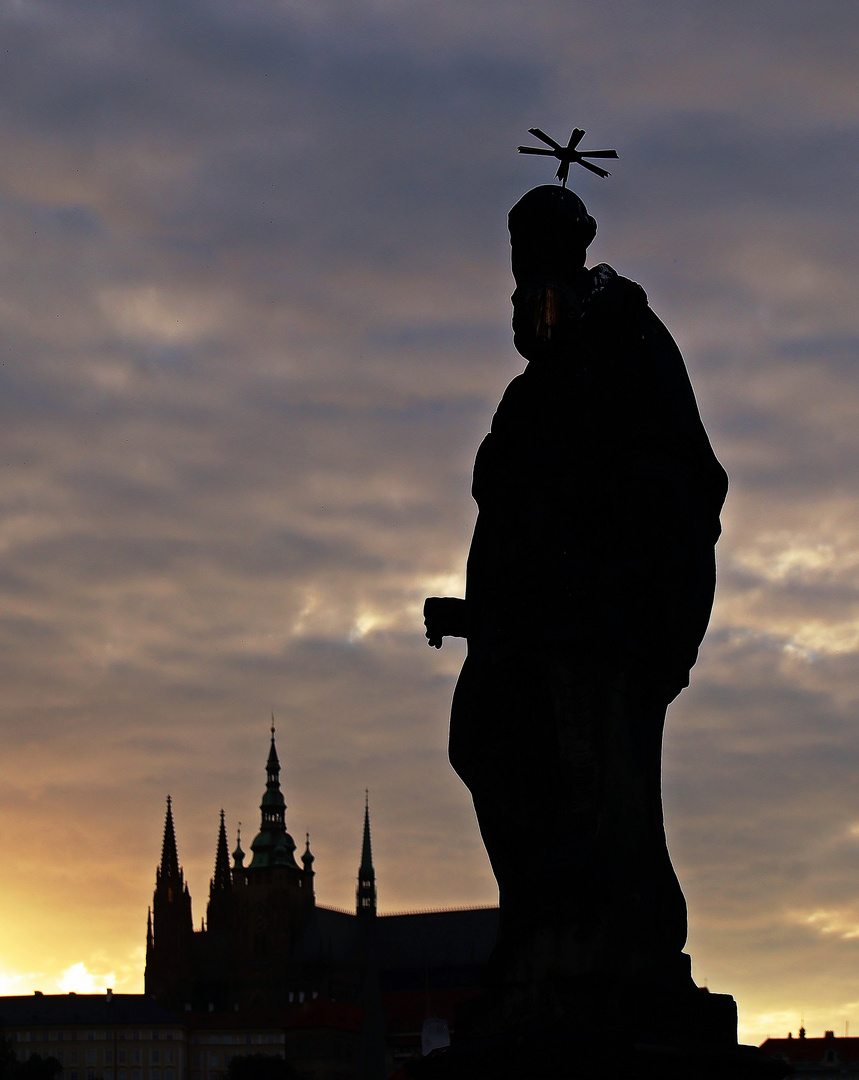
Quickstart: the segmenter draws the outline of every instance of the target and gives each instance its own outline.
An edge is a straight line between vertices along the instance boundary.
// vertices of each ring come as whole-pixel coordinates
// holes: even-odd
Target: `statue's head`
[[[512,270],[518,286],[549,278],[564,280],[572,279],[584,264],[587,250],[597,231],[596,221],[588,213],[581,199],[571,190],[554,185],[545,185],[529,190],[509,212],[508,219],[512,253]]]
[[[562,358],[569,350],[575,338],[579,309],[577,290],[588,247],[596,233],[597,225],[578,196],[566,188],[546,184],[531,190],[510,210],[508,220],[511,242],[512,268],[517,287],[513,297],[514,346],[528,361]]]

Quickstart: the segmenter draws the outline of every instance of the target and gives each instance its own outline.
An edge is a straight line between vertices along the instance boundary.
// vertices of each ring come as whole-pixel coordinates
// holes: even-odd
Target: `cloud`
[[[70,993],[93,994],[103,991],[106,985],[112,987],[116,977],[113,972],[104,975],[91,973],[83,962],[78,962],[64,971],[56,984],[61,993]]]
[[[713,988],[737,994],[749,1039],[816,998],[821,1028],[855,1003],[853,940],[821,926],[852,926],[857,626],[855,246],[852,233],[856,10],[839,2],[725,4],[410,3],[199,3],[189,10],[151,0],[67,6],[45,1],[0,6],[7,61],[0,75],[0,541],[3,823],[17,869],[0,913],[0,950],[10,972],[69,973],[139,989],[143,934],[167,791],[174,795],[180,850],[200,918],[212,869],[219,808],[253,835],[271,709],[276,713],[292,832],[311,831],[320,901],[349,906],[359,854],[363,788],[370,785],[380,895],[385,909],[493,901],[495,892],[467,793],[445,762],[446,718],[462,648],[426,649],[419,614],[424,595],[460,593],[474,510],[469,494],[471,462],[505,384],[523,366],[510,341],[506,212],[527,186],[549,180],[543,164],[514,155],[529,125],[564,134],[575,122],[622,154],[610,182],[575,178],[601,227],[591,255],[641,282],[684,351],[712,440],[733,479],[719,549],[720,582],[712,629],[690,687],[671,708],[666,745],[666,805],[673,850],[690,900],[693,957]]]

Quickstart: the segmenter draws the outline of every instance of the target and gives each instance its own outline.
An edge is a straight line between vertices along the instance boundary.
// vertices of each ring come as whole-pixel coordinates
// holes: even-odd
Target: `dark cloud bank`
[[[0,169],[0,563],[4,834],[15,846],[16,875],[4,900],[0,957],[10,973],[58,971],[80,961],[139,986],[140,938],[167,790],[174,795],[182,854],[200,917],[220,807],[253,829],[270,710],[277,714],[293,832],[312,831],[322,902],[351,904],[364,786],[371,787],[381,900],[386,909],[492,901],[495,893],[466,794],[445,763],[446,712],[462,649],[427,650],[419,628],[423,595],[459,589],[473,516],[468,493],[471,460],[505,384],[521,367],[510,340],[505,212],[525,189],[550,177],[512,152],[533,123],[561,135],[575,122],[622,153],[611,181],[575,178],[601,229],[591,254],[641,282],[683,348],[713,442],[731,476],[714,624],[691,687],[671,709],[666,752],[666,804],[673,851],[689,898],[696,976],[738,997],[747,1038],[797,1027],[800,1008],[811,1031],[853,1018],[859,905],[856,702],[859,655],[855,279],[855,7],[841,3],[463,4],[166,4],[2,3],[0,21],[8,50],[0,81],[3,151]]]

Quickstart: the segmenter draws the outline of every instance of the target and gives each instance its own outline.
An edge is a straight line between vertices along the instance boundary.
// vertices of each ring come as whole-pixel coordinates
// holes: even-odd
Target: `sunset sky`
[[[690,686],[670,709],[665,750],[665,804],[671,850],[690,906],[690,951],[697,982],[737,997],[746,1042],[793,1030],[859,1032],[859,352],[857,173],[859,5],[838,0],[557,0],[0,0],[0,746],[0,830],[5,851],[0,900],[0,993],[142,989],[144,935],[168,792],[198,927],[212,874],[220,808],[249,845],[258,825],[271,711],[275,714],[291,834],[312,834],[319,903],[353,906],[365,788],[369,788],[381,910],[493,903],[497,897],[467,793],[446,762],[447,713],[463,647],[426,648],[419,609],[426,594],[459,594],[475,511],[469,492],[472,461],[505,385],[524,365],[511,345],[506,211],[529,187],[552,180],[551,162],[515,154],[535,124],[560,139],[580,125],[589,145],[619,149],[609,181],[576,170],[570,180],[600,224],[588,257],[640,282],[682,348],[714,448],[730,475],[714,617]]]

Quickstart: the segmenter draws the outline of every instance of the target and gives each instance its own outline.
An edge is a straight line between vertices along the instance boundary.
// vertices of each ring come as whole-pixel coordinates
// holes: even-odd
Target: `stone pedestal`
[[[691,982],[681,989],[629,989],[592,982],[590,986],[570,982],[492,993],[467,1003],[454,1018],[454,1044],[407,1066],[415,1080],[624,1080],[782,1080],[788,1067],[768,1057],[755,1047],[737,1044],[737,1005],[732,997],[696,988]]]
[[[781,1080],[788,1073],[788,1065],[769,1058],[754,1046],[715,1047],[691,1042],[665,1045],[647,1042],[637,1043],[624,1038],[620,1021],[617,1030],[584,1031],[571,1026],[566,1032],[542,1031],[478,1041],[437,1051],[407,1066],[408,1072],[417,1080]]]

